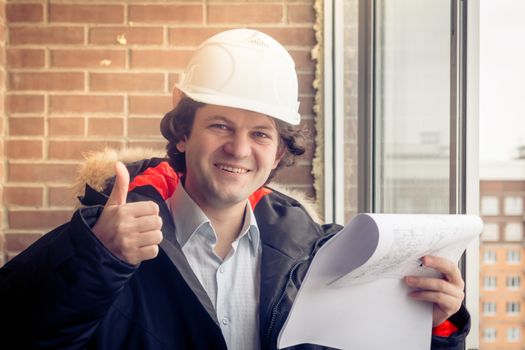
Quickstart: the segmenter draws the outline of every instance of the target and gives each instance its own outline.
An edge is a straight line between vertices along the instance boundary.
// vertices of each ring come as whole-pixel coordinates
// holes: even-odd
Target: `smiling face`
[[[185,154],[186,161],[185,188],[188,193],[204,212],[208,210],[230,208],[236,206],[243,208],[248,197],[265,183],[272,169],[276,168],[280,160],[279,136],[274,120],[263,114],[236,108],[211,105],[206,105],[197,110],[190,135],[182,141],[178,142],[177,149]]]

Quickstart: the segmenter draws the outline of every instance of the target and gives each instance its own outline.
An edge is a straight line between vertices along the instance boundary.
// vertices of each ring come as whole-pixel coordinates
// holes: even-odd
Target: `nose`
[[[224,144],[223,148],[225,152],[235,158],[241,159],[250,155],[251,153],[251,147],[250,140],[248,135],[243,133],[236,133],[231,136],[231,138]]]

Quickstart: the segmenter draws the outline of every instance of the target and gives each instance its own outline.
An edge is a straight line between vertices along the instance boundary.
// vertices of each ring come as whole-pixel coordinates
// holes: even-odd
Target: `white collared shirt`
[[[260,282],[260,259],[261,255],[259,230],[251,207],[247,202],[243,224],[239,236],[232,244],[232,248],[223,261],[214,251],[217,238],[215,231],[206,215],[187,193],[181,184],[179,185],[172,196],[166,201],[172,213],[176,229],[175,235],[190,266],[208,295],[215,309],[222,333],[230,350],[259,349],[259,317],[258,313]]]

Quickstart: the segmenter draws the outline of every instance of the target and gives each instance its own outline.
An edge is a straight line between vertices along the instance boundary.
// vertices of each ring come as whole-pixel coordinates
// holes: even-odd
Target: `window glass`
[[[523,227],[522,223],[507,223],[505,227],[505,241],[522,241],[523,235]]]
[[[487,215],[485,216],[494,215],[498,215],[499,213],[499,201],[498,197],[494,196],[483,196],[481,199],[481,215]]]
[[[484,225],[483,232],[481,237],[482,241],[498,241],[499,239],[499,225],[496,223],[485,223]]]
[[[376,137],[375,141],[376,159],[376,193],[375,204],[377,212],[404,213],[450,213],[450,94],[450,2],[439,0],[378,0],[376,4],[376,28],[374,76],[374,105]]]
[[[491,327],[489,327],[483,329],[483,340],[487,342],[494,342],[496,339],[496,329]]]
[[[513,275],[515,276],[507,276],[506,281],[506,287],[509,289],[519,289],[520,285],[520,276]]]
[[[511,301],[510,302],[506,302],[506,310],[507,314],[512,315],[519,315],[520,311],[520,304],[519,302]]]
[[[520,250],[516,249],[510,249],[508,250],[507,251],[507,263],[512,264],[520,264],[521,260],[521,254]]]
[[[507,341],[510,342],[516,342],[520,340],[520,329],[516,327],[511,327],[507,329]]]
[[[496,276],[485,276],[483,279],[483,288],[486,290],[492,290],[496,289],[497,284],[497,280]]]
[[[490,249],[486,249],[483,253],[483,263],[489,265],[495,264],[497,260],[496,252],[495,251]]]
[[[484,316],[485,315],[495,315],[496,311],[496,303],[494,302],[484,302],[482,308]]]
[[[523,213],[523,202],[522,197],[516,196],[506,196],[504,200],[504,214],[507,215],[522,215]]]

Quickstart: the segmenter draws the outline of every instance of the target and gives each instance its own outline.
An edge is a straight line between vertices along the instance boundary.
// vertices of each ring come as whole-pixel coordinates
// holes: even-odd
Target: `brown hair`
[[[160,126],[161,133],[168,141],[166,148],[170,164],[177,172],[184,173],[186,172],[185,156],[183,152],[179,152],[176,145],[185,138],[190,136],[196,111],[205,104],[184,96],[179,102],[176,107],[165,115],[162,120]],[[272,170],[266,182],[267,183],[273,178],[278,170],[284,166],[290,166],[294,164],[296,156],[302,155],[305,151],[305,130],[301,127],[291,125],[274,118],[279,136],[279,148],[284,150],[284,154],[276,169]]]

